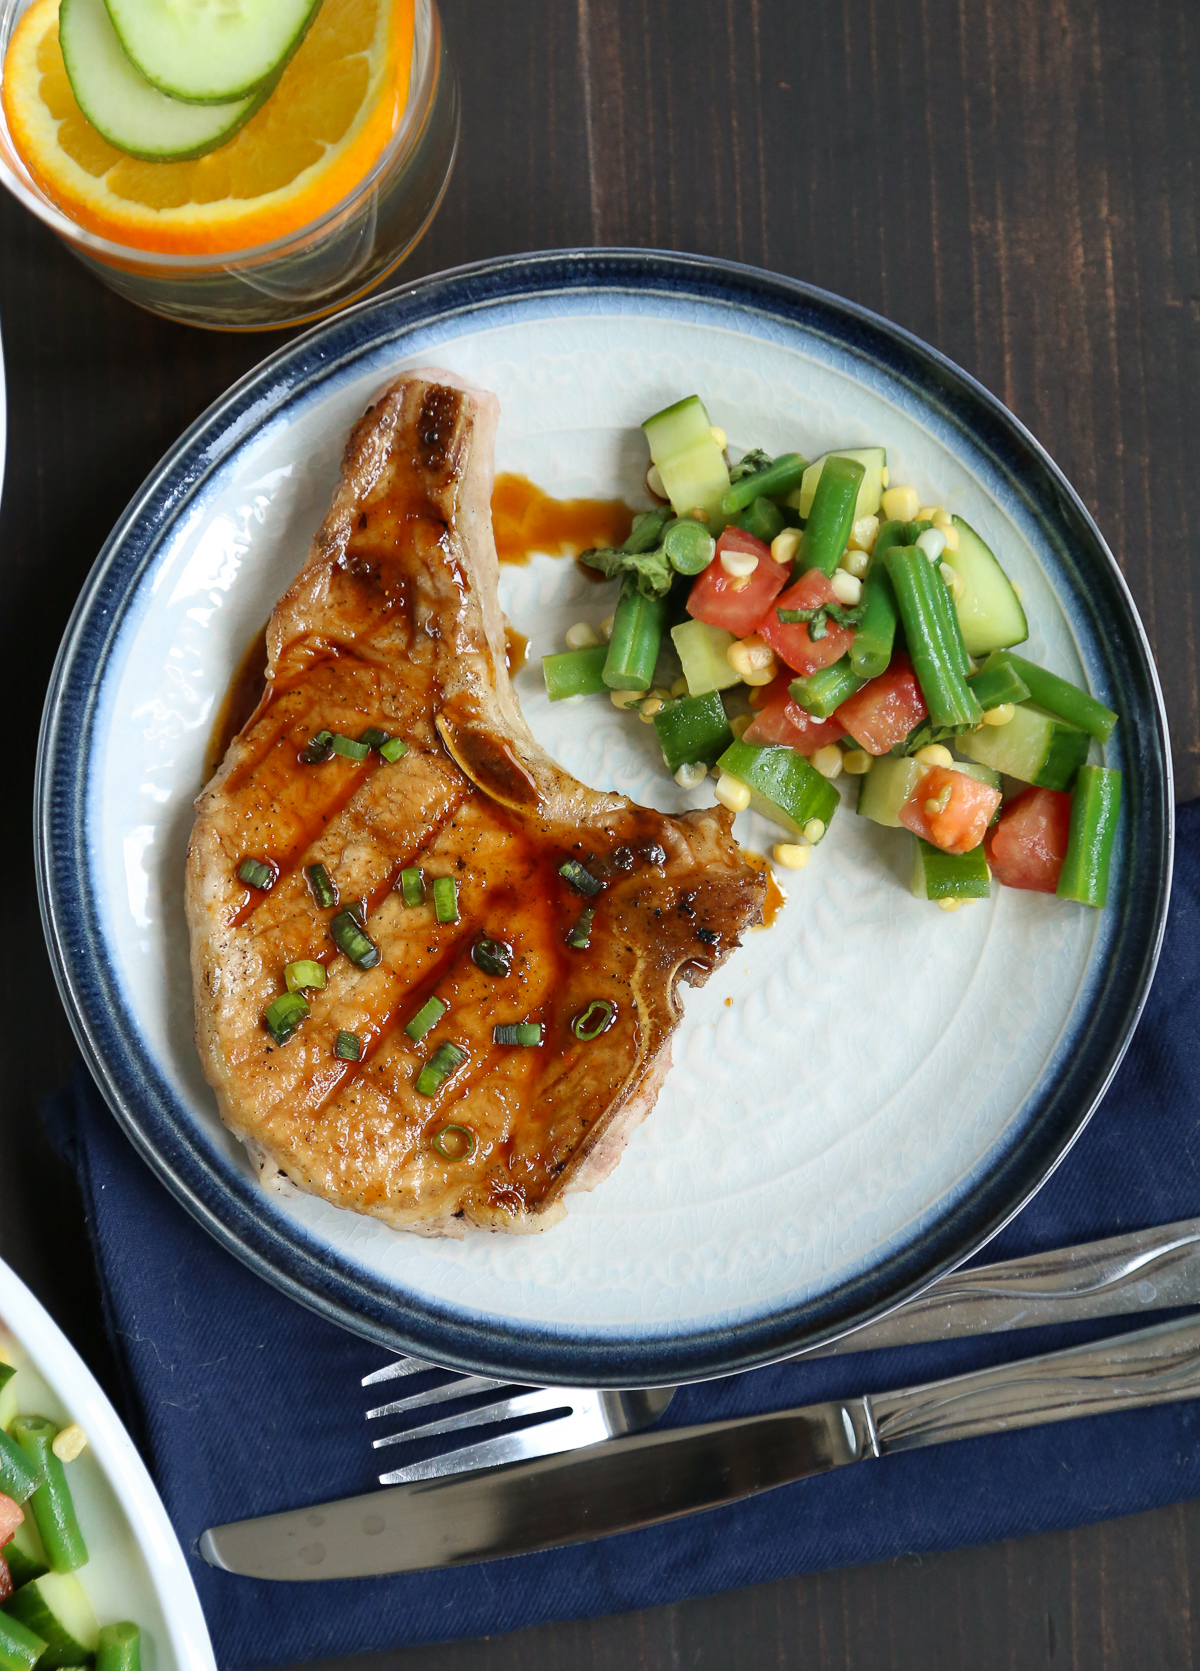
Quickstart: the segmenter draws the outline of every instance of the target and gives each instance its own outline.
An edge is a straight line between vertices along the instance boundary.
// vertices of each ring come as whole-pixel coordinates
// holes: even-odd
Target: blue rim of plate
[[[137,492],[96,561],[69,623],[52,676],[39,741],[35,798],[35,838],[40,909],[58,985],[82,1051],[114,1114],[139,1152],[184,1206],[233,1254],[290,1297],[381,1345],[464,1370],[541,1383],[634,1386],[702,1379],[777,1360],[802,1346],[835,1338],[891,1309],[976,1252],[1036,1193],[1084,1128],[1122,1059],[1148,994],[1165,926],[1173,850],[1173,802],[1166,714],[1147,639],[1118,566],[1081,500],[1037,441],[988,391],[934,349],[870,311],[795,280],[734,263],[641,250],[557,251],[487,261],[409,284],[333,317],[270,356],[196,421]],[[1085,573],[1095,641],[1121,710],[1126,754],[1124,891],[1113,904],[1106,966],[1090,984],[1086,1011],[1072,1026],[1071,1056],[982,1181],[899,1249],[819,1296],[725,1327],[650,1339],[570,1336],[525,1323],[500,1326],[396,1289],[260,1211],[258,1186],[242,1173],[221,1166],[172,1110],[173,1099],[110,975],[85,852],[87,773],[105,666],[117,640],[126,604],[170,525],[246,435],[326,378],[364,356],[435,321],[520,301],[578,292],[668,295],[768,316],[826,339],[888,372],[969,439],[1010,480],[1077,573]]]

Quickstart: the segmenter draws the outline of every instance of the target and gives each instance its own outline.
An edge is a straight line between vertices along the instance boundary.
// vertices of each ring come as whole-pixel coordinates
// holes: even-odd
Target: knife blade
[[[497,1470],[411,1484],[208,1529],[200,1540],[199,1551],[211,1565],[254,1578],[295,1581],[371,1576],[477,1562],[608,1536],[731,1502],[843,1466],[926,1445],[1105,1412],[1200,1396],[1200,1318],[1192,1316],[1093,1344],[890,1393],[865,1395],[775,1413],[642,1434]]]

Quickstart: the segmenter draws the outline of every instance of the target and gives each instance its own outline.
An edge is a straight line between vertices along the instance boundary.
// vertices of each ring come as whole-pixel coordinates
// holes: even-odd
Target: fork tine
[[[360,1384],[365,1387],[400,1377],[408,1376],[440,1368],[440,1366],[416,1358],[404,1356],[398,1358],[393,1362],[363,1378]]]
[[[451,1382],[428,1391],[406,1397],[367,1411],[367,1420],[461,1398],[515,1384],[477,1376],[458,1377]]]
[[[478,1427],[524,1415],[562,1409],[568,1413],[576,1414],[579,1395],[560,1389],[538,1389],[509,1399],[495,1401],[470,1411],[431,1422],[373,1441],[373,1448],[379,1448],[420,1438]]]
[[[554,1454],[598,1442],[608,1436],[593,1412],[583,1411],[528,1429],[483,1441],[384,1473],[379,1476],[380,1485],[389,1485],[442,1477],[517,1461]]]

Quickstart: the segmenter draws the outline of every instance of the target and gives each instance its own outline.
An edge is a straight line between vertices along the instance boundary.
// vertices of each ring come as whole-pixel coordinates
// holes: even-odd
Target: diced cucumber
[[[654,717],[654,724],[668,770],[673,773],[682,765],[702,762],[710,767],[734,739],[719,693],[712,691],[700,696],[688,696],[665,705]]]
[[[124,53],[154,87],[177,100],[209,105],[242,98],[275,81],[302,40],[319,7],[320,0],[221,0],[220,4],[173,4],[143,0],[104,0]]]
[[[839,797],[834,785],[791,748],[781,745],[757,746],[736,740],[719,758],[716,766],[751,789],[751,808],[796,836],[803,835],[805,826],[812,819],[819,819],[827,828],[839,803]]]
[[[991,876],[981,844],[966,854],[950,854],[914,835],[911,891],[915,897],[935,901],[943,899],[972,899],[989,897]]]
[[[834,449],[813,461],[805,472],[800,487],[786,497],[785,504],[797,510],[801,518],[807,519],[822,469],[827,458],[835,456],[856,460],[864,466],[864,475],[859,490],[854,519],[876,514],[880,510],[883,488],[883,472],[886,466],[886,449],[879,447]]]
[[[0,1611],[0,1668],[4,1671],[33,1671],[46,1649],[46,1644],[42,1638],[15,1619]]]
[[[0,1429],[6,1430],[18,1412],[17,1397],[15,1385],[16,1371],[12,1365],[0,1363]]]
[[[868,772],[860,778],[856,812],[886,827],[901,828],[899,812],[913,792],[921,778],[930,768],[914,758],[888,755],[876,759]],[[984,783],[999,792],[1001,786],[1000,775],[989,767],[974,763],[955,760],[953,769]]]
[[[38,1663],[38,1671],[56,1671],[58,1667],[79,1666],[94,1655],[97,1643],[98,1625],[89,1599],[78,1579],[72,1574],[49,1572],[18,1589],[6,1605],[7,1614],[43,1639],[48,1644]]]
[[[1087,759],[1089,744],[1088,733],[1055,718],[1033,704],[1016,705],[1012,719],[1004,726],[984,726],[955,739],[955,748],[969,758],[1028,784],[1060,790],[1070,789],[1079,768]]]
[[[26,1512],[24,1519],[9,1543],[4,1546],[2,1553],[9,1567],[14,1587],[18,1588],[40,1577],[50,1570],[50,1564],[35,1522],[31,1513]]]
[[[677,515],[684,516],[698,508],[706,511],[708,529],[715,535],[725,527],[727,519],[720,509],[721,498],[730,488],[729,474],[723,451],[713,435],[707,412],[698,396],[691,395],[647,419],[642,426],[665,490]]]
[[[1028,636],[1028,627],[1024,611],[1006,574],[990,549],[966,522],[956,515],[952,520],[959,536],[958,550],[944,550],[942,560],[951,566],[965,584],[965,595],[954,601],[967,652],[974,657],[985,656],[994,650],[1023,642]]]
[[[151,161],[194,159],[220,146],[236,133],[260,105],[266,93],[218,104],[188,104],[166,95],[142,76],[124,52],[103,0],[61,0],[58,31],[64,62],[77,103],[89,122],[111,145],[135,157]]]
[[[730,665],[727,658],[728,647],[735,641],[735,635],[726,629],[689,619],[671,629],[671,638],[679,658],[690,695],[697,696],[729,688],[740,682],[740,677]]]

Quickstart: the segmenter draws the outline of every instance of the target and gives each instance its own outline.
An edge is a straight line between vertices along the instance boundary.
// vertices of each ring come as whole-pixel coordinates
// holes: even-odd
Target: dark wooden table
[[[1171,719],[1179,796],[1200,793],[1195,621],[1200,595],[1190,478],[1200,436],[1199,9],[1187,0],[805,0],[523,0],[442,0],[464,93],[463,148],[443,211],[402,276],[407,278],[499,253],[558,246],[632,244],[705,252],[776,268],[866,304],[930,341],[992,388],[1047,446],[1087,501],[1123,566],[1154,644]],[[195,333],[137,312],[92,281],[46,230],[6,198],[0,202],[0,310],[9,383],[9,452],[0,522],[0,564],[7,590],[0,631],[9,784],[0,825],[0,894],[9,950],[0,965],[0,1251],[34,1287],[105,1378],[112,1375],[73,1181],[40,1133],[38,1103],[68,1073],[75,1053],[44,950],[34,894],[30,814],[37,727],[57,644],[75,597],[110,526],[157,457],[201,410],[280,339]],[[1200,1583],[1200,1503],[1065,1534],[777,1583],[640,1614],[380,1657],[400,1671],[763,1667],[892,1668],[1185,1667],[1200,1659],[1191,1601]]]

